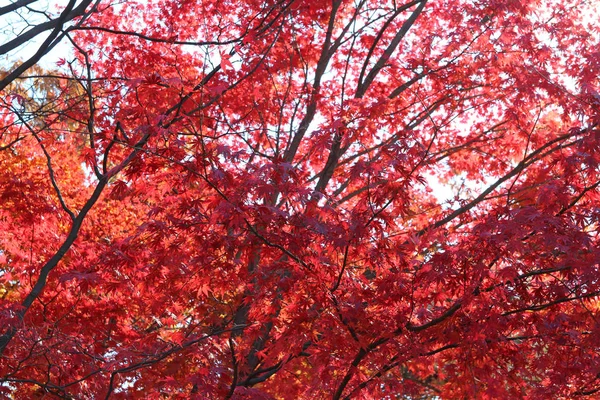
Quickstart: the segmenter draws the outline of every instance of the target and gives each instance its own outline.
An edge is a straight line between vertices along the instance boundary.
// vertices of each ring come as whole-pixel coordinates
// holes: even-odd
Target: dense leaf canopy
[[[13,54],[28,43],[35,48],[31,56],[1,67],[0,106],[0,396],[15,398],[377,399],[424,398],[567,398],[600,393],[600,251],[599,242],[600,194],[600,57],[598,1],[532,0],[191,0],[65,1],[53,8],[34,0],[14,0],[0,11],[15,28],[4,35],[0,53]]]

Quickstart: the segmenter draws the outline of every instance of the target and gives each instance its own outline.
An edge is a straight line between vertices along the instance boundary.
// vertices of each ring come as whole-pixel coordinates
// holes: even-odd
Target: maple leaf
[[[126,182],[125,182],[121,180],[116,180],[113,184],[113,188],[111,192],[111,197],[120,200],[124,198],[130,190]]]
[[[228,71],[234,70],[233,64],[232,64],[230,60],[230,56],[226,55],[221,55],[221,59],[220,66],[223,70],[227,72]]]
[[[208,88],[209,91],[212,95],[219,96],[228,88],[228,85],[224,83],[217,83],[217,84]]]

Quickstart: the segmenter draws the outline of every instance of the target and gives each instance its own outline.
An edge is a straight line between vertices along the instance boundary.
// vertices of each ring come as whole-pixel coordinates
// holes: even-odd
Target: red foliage
[[[97,398],[368,399],[391,398],[567,398],[600,392],[600,293],[599,198],[600,170],[599,21],[585,2],[481,0],[349,1],[263,1],[162,0],[95,3],[67,27],[74,54],[59,54],[58,71],[30,70],[3,87],[0,110],[0,393],[12,398]]]

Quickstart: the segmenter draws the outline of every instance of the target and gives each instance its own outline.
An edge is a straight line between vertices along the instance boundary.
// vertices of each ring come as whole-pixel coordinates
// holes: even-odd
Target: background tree
[[[509,2],[505,1],[255,1],[72,2],[63,10],[45,12],[52,34],[36,54],[48,53],[57,40],[69,41],[74,53],[59,59],[56,72],[34,67],[37,55],[3,74],[0,150],[0,261],[1,391],[17,399],[47,394],[64,398],[357,398],[441,397],[446,398],[540,398],[591,395],[600,390],[598,348],[598,163],[598,23],[593,4],[552,1]],[[19,0],[0,13],[20,12],[32,2]],[[454,189],[446,200],[433,192],[442,186]],[[18,35],[8,43],[24,43],[30,35]]]

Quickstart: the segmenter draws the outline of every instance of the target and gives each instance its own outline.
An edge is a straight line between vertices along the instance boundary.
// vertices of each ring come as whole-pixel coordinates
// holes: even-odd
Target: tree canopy
[[[53,8],[36,0],[13,0],[0,11],[16,28],[5,31],[0,54],[13,54],[28,43],[36,48],[32,55],[0,68],[0,395],[15,398],[115,399],[124,398],[266,399],[569,398],[600,393],[600,251],[599,240],[600,196],[600,24],[597,1],[510,0],[142,0],[137,1],[71,0]]]

